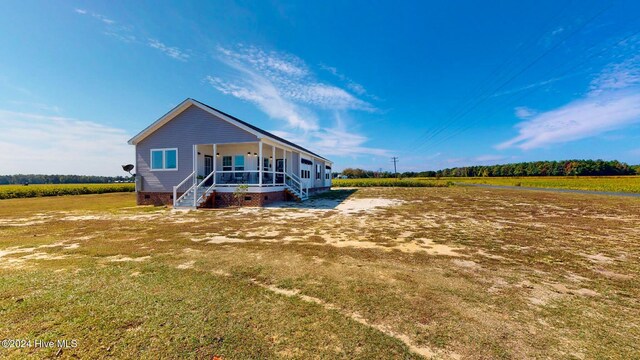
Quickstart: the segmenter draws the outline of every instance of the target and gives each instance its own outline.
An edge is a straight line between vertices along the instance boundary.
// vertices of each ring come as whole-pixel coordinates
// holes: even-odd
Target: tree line
[[[133,182],[133,178],[130,176],[98,176],[76,175],[51,175],[29,174],[19,174],[15,175],[0,175],[0,185],[17,184],[75,184],[98,183],[132,182]]]
[[[607,161],[603,160],[565,160],[563,161],[545,161],[527,162],[482,166],[472,166],[448,168],[435,171],[409,172],[397,173],[401,177],[503,177],[526,176],[595,176],[640,175],[640,165],[632,166],[616,160]],[[378,172],[354,168],[346,168],[341,174],[350,178],[388,178],[395,177],[394,173],[386,171]]]

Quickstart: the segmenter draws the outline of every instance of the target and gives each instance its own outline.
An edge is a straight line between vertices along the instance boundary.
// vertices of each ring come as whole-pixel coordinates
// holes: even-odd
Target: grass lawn
[[[400,179],[390,178],[341,179],[333,179],[333,187],[440,187],[452,186],[454,183],[483,184],[493,185],[567,189],[593,191],[636,193],[640,193],[640,176],[602,176],[562,177],[544,176],[536,177],[449,177],[437,179],[433,178],[404,178]]]
[[[303,203],[265,209],[251,208],[182,212],[160,207],[135,207],[135,194],[123,193],[0,200],[0,339],[77,340],[77,348],[0,348],[0,358],[39,358],[55,356],[85,358],[271,358],[316,359],[521,358],[640,358],[640,199],[465,187],[371,188],[337,190]]]
[[[489,178],[485,177],[477,178],[444,178],[440,180],[451,181],[459,183],[468,183],[498,185],[544,188],[551,188],[581,190],[594,191],[617,192],[640,193],[640,176],[598,176],[590,177],[586,176],[580,177],[546,177],[497,177]]]

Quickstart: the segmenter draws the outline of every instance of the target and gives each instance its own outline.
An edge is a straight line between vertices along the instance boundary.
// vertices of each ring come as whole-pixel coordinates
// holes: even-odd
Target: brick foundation
[[[169,205],[173,205],[173,194],[165,192],[136,192],[137,200],[137,205],[152,205],[156,206]],[[181,194],[178,194],[179,197]]]
[[[274,191],[276,192],[254,193],[246,193],[243,200],[241,202],[241,206],[254,207],[261,207],[274,202],[280,201],[291,200],[286,198],[284,191]],[[151,205],[160,206],[173,204],[173,194],[165,192],[137,192],[137,205]],[[213,192],[207,201],[201,205],[201,207],[210,208],[219,208],[233,206],[238,206],[238,202],[234,198],[232,193]],[[183,194],[179,193],[178,197]]]
[[[234,206],[261,207],[274,202],[286,200],[285,197],[284,191],[274,191],[276,192],[252,193],[245,193],[240,203],[234,198],[233,193],[221,192],[214,192],[204,207],[224,208],[225,207]]]

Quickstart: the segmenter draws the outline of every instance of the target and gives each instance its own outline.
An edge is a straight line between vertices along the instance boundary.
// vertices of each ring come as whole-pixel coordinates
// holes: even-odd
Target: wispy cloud
[[[586,95],[582,98],[571,102],[559,108],[533,115],[532,110],[526,109],[532,116],[518,116],[526,120],[517,125],[519,135],[496,146],[499,150],[514,147],[525,150],[573,141],[595,136],[610,131],[622,128],[640,122],[640,56],[635,56],[621,62],[608,65],[593,80]],[[520,110],[516,108],[516,114],[527,115]]]
[[[250,76],[230,81],[221,80],[217,83],[224,83],[224,87],[228,86],[252,89],[256,83],[269,82],[282,98],[299,103],[330,110],[359,110],[372,111],[376,109],[370,104],[358,98],[344,89],[333,85],[320,82],[315,79],[305,62],[294,55],[273,51],[268,52],[252,46],[238,46],[237,49],[218,48],[221,60],[232,67]]]
[[[63,111],[60,107],[39,102],[27,101],[11,100],[7,102],[18,107],[22,109],[27,108],[32,109],[36,111],[44,111],[50,113],[60,114]]]
[[[619,63],[611,64],[604,69],[590,84],[590,95],[598,95],[608,91],[621,89],[640,84],[640,55],[636,55]]]
[[[219,59],[233,71],[232,76],[206,76],[205,81],[221,92],[252,103],[273,119],[284,121],[287,126],[274,132],[284,137],[307,146],[323,154],[330,155],[386,154],[386,150],[371,148],[363,145],[369,140],[365,136],[348,131],[343,122],[340,114],[350,110],[369,111],[377,111],[373,105],[359,98],[348,90],[334,85],[318,81],[309,67],[303,60],[291,54],[273,51],[265,51],[256,47],[240,45],[234,48],[218,47]],[[321,124],[317,115],[318,111],[329,111],[334,113],[334,125]]]
[[[156,49],[168,56],[174,59],[185,62],[188,61],[191,56],[189,51],[173,46],[169,46],[155,38],[148,38],[145,42],[145,37],[138,36],[135,34],[133,26],[122,24],[116,24],[116,21],[112,20],[101,14],[85,9],[74,8],[74,12],[84,16],[90,16],[100,21],[104,24],[104,29],[103,34],[110,37],[125,43],[140,45],[145,45],[151,48]]]
[[[105,31],[102,33],[108,36],[109,36],[126,43],[132,43],[137,41],[137,37],[134,35],[121,31],[107,30],[109,31]]]
[[[249,84],[238,84],[226,81],[218,77],[208,76],[204,79],[220,92],[255,104],[265,113],[272,118],[285,120],[290,127],[301,129],[305,131],[318,129],[317,119],[311,112],[284,98],[281,94],[276,86],[264,78],[251,73],[246,74],[250,77]]]
[[[115,24],[115,21],[101,14],[91,11],[84,9],[75,8],[74,11],[79,14],[82,15],[86,15],[91,16],[99,20],[105,24],[107,25],[111,25]]]
[[[190,55],[180,49],[176,47],[172,47],[168,46],[161,42],[155,39],[148,39],[148,45],[153,48],[157,49],[164,53],[168,56],[177,60],[183,61],[187,61],[189,59]]]
[[[320,68],[330,73],[345,83],[348,88],[354,92],[359,95],[363,95],[367,94],[367,90],[360,84],[354,81],[348,77],[338,71],[337,68],[323,64],[320,64]]]
[[[334,117],[335,121],[332,126],[320,128],[316,130],[301,133],[288,131],[277,130],[271,131],[276,135],[310,147],[314,150],[324,155],[331,156],[355,156],[364,154],[378,156],[388,156],[389,152],[385,149],[375,148],[364,146],[369,139],[365,136],[351,132],[340,114],[336,113]]]
[[[89,121],[85,121],[64,117],[0,110],[0,128],[4,129],[0,134],[0,172],[4,174],[27,173],[56,173],[98,175],[116,175],[121,173],[120,165],[133,162],[132,149],[125,143],[130,136],[123,130],[102,125]]]
[[[523,119],[527,119],[531,117],[536,114],[535,110],[531,109],[527,107],[522,106],[520,107],[516,107],[515,110],[515,114],[518,118]]]
[[[608,92],[574,101],[558,109],[541,113],[535,116],[530,120],[522,122],[516,126],[519,128],[519,135],[512,139],[498,145],[498,149],[516,147],[526,150],[555,144],[568,142],[590,137],[609,131],[618,129],[640,121],[640,92],[636,89],[631,91]]]

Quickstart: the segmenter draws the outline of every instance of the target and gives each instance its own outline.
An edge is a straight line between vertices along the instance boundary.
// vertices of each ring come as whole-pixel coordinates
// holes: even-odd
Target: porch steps
[[[304,201],[308,199],[308,196],[306,196],[302,194],[294,188],[290,186],[287,185],[285,188],[285,191],[290,195],[298,202]]]
[[[198,188],[197,195],[199,199],[194,207],[194,200],[195,188],[191,187],[186,193],[179,201],[177,201],[174,207],[177,208],[193,208],[199,207],[202,203],[206,201],[208,196],[201,198],[201,196],[205,193],[206,189],[204,188]]]

